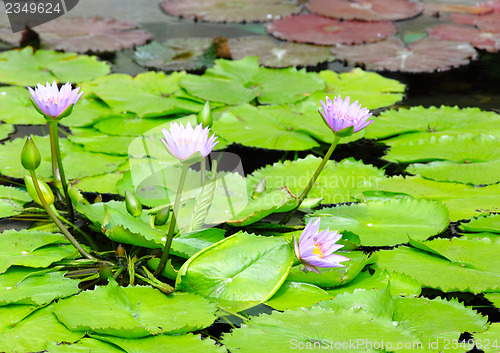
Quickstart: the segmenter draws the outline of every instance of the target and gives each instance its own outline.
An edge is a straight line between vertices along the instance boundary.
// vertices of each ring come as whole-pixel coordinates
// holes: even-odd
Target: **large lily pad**
[[[428,38],[421,39],[410,44],[406,47],[398,38],[390,38],[380,42],[351,46],[336,46],[332,50],[337,59],[344,60],[351,64],[357,64],[364,65],[367,69],[379,71],[425,72],[444,71],[453,68],[469,64],[469,62],[477,57],[475,49],[468,43],[464,42],[450,41]]]
[[[233,59],[238,60],[248,56],[258,56],[259,60],[259,64],[268,67],[277,68],[281,68],[293,66],[314,66],[323,62],[332,61],[335,59],[328,47],[288,42],[281,42],[277,43],[267,36],[253,36],[249,37],[232,38],[228,40],[232,57]]]
[[[23,209],[23,205],[29,201],[31,201],[31,197],[23,190],[8,186],[0,185],[0,218],[9,217],[21,213]]]
[[[107,286],[98,287],[91,291],[86,291],[67,299],[59,301],[54,307],[54,312],[58,318],[62,322],[73,331],[87,331],[126,338],[138,338],[161,333],[184,333],[209,326],[215,319],[215,306],[205,299],[196,295],[185,293],[177,293],[168,296],[151,287],[140,286],[122,288],[114,280],[110,280]]]
[[[165,71],[196,70],[201,70],[212,66],[216,58],[216,54],[215,50],[212,46],[212,39],[204,37],[194,37],[190,38],[173,38],[161,43],[155,42],[136,48],[135,55],[135,60],[139,65],[151,68],[159,69]]]
[[[176,282],[176,289],[197,293],[216,300],[223,306],[235,307],[237,311],[262,303],[271,297],[279,288],[286,278],[294,260],[294,254],[290,245],[283,238],[267,237],[262,237],[240,232],[199,252],[188,260],[179,271]],[[251,292],[247,288],[252,288]]]
[[[430,37],[446,40],[469,42],[476,48],[485,50],[489,52],[496,52],[500,50],[500,32],[483,31],[473,27],[469,26],[450,24],[441,24],[428,29],[427,30]]]
[[[247,103],[256,98],[262,104],[276,104],[293,103],[305,98],[313,92],[324,89],[325,83],[314,73],[309,73],[304,70],[299,70],[292,68],[277,70],[259,67],[257,57],[248,57],[241,60],[233,61],[222,59],[217,60],[215,66],[207,71],[203,76],[187,75],[180,80],[180,85],[192,95],[213,102],[222,102],[233,105]]]
[[[341,21],[313,14],[302,14],[304,15],[290,16],[269,23],[266,27],[268,33],[280,39],[303,43],[309,43],[321,45],[345,44],[368,43],[379,41],[396,33],[396,28],[394,24],[388,21],[372,22],[350,21]]]
[[[417,1],[405,0],[312,0],[307,3],[306,7],[311,11],[325,16],[347,20],[381,21],[386,20],[400,20],[410,18],[419,15],[423,10],[423,4]]]
[[[299,1],[295,0],[290,1],[282,0],[275,1],[271,3],[265,0],[243,0],[236,2],[230,2],[223,0],[193,0],[189,1],[181,0],[166,0],[159,5],[165,12],[171,15],[211,22],[244,22],[267,21],[297,12],[301,9],[298,5]]]
[[[32,47],[27,47],[21,50],[6,51],[0,54],[0,61],[2,64],[0,67],[0,82],[10,84],[26,86],[35,86],[39,83],[53,82],[54,81],[61,83],[69,82],[76,83],[97,78],[110,73],[110,66],[106,63],[98,60],[96,56],[79,55],[72,53],[61,53],[53,51],[39,50],[34,51]]]
[[[473,232],[487,232],[500,233],[500,214],[494,214],[489,216],[476,218],[467,223],[461,223],[460,228],[466,231]]]
[[[439,203],[423,200],[407,199],[394,199],[387,201],[374,201],[360,204],[344,205],[328,208],[324,208],[313,213],[311,217],[321,217],[321,226],[340,231],[346,230],[357,234],[361,241],[361,245],[370,246],[390,246],[408,242],[409,237],[419,240],[425,240],[434,235],[441,233],[449,224],[447,207]]]

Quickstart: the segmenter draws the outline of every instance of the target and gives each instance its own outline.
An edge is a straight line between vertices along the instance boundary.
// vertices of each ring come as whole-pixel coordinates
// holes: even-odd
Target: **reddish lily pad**
[[[483,49],[489,52],[496,52],[500,50],[500,32],[492,32],[482,31],[476,28],[469,26],[449,24],[445,24],[443,25],[438,25],[428,29],[428,32],[431,37],[448,40],[468,41],[475,47],[479,49]]]
[[[483,15],[492,12],[492,8],[488,6],[482,5],[483,4],[472,6],[468,5],[456,4],[449,4],[434,2],[436,3],[425,3],[424,9],[425,13],[434,13],[447,12],[467,14],[472,14]]]
[[[468,64],[471,59],[477,58],[477,52],[469,43],[426,38],[416,41],[405,47],[403,43],[397,38],[390,38],[381,42],[369,44],[353,46],[338,46],[331,49],[337,59],[346,61],[353,64],[363,64],[367,69],[379,71],[426,72],[442,71]]]
[[[423,11],[424,7],[420,2],[408,0],[312,0],[307,3],[306,7],[311,11],[324,16],[349,20],[379,21],[388,20],[401,20],[417,16]]]
[[[267,26],[267,32],[280,39],[304,43],[309,43],[323,45],[368,43],[379,41],[396,33],[396,28],[394,24],[388,21],[374,22],[350,21],[342,21],[314,14],[303,14],[305,15],[291,16],[271,22]]]
[[[152,35],[146,31],[136,29],[137,25],[124,21],[118,21],[113,18],[99,19],[98,17],[90,18],[59,18],[36,27],[34,30],[38,33],[41,39],[42,46],[49,49],[80,52],[111,52],[144,44],[149,40],[152,39]],[[13,35],[5,35],[0,31],[1,39],[15,45],[19,43],[21,36],[20,32]]]
[[[301,8],[298,4],[299,0],[277,0],[270,2],[266,0],[241,0],[237,1],[215,0],[165,0],[159,6],[168,14],[181,17],[211,22],[259,22],[268,21],[299,12]]]
[[[323,62],[332,61],[335,59],[328,47],[313,45],[288,42],[283,42],[277,43],[268,37],[258,36],[245,37],[229,39],[229,44],[231,53],[234,60],[242,59],[247,56],[258,56],[259,64],[267,67],[280,68],[292,66],[313,66]]]
[[[485,15],[478,16],[474,15],[457,13],[451,14],[450,18],[454,23],[463,24],[474,26],[477,26],[480,30],[490,32],[500,32],[500,12],[492,12],[492,13]]]

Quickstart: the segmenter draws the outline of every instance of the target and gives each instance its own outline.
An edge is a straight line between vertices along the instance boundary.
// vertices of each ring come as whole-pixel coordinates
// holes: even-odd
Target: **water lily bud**
[[[31,198],[38,204],[43,206],[43,205],[36,191],[33,179],[29,175],[25,175],[24,179],[26,188]],[[53,204],[55,200],[54,195],[52,191],[48,185],[44,182],[40,180],[37,180],[43,197],[49,206]]]
[[[213,119],[209,103],[207,100],[204,106],[197,116],[197,124],[202,124],[203,128],[210,127],[211,127],[213,123]]]
[[[265,177],[261,179],[255,188],[252,197],[253,199],[257,198],[259,196],[265,191],[266,187],[266,179]]]
[[[21,163],[24,168],[30,171],[36,170],[39,166],[41,161],[41,157],[38,149],[33,141],[30,136],[28,136],[25,144],[22,151],[21,158]]]
[[[126,251],[122,245],[123,244],[119,244],[117,248],[116,252],[119,258],[120,257],[125,257],[126,255]]]
[[[134,217],[139,217],[142,213],[142,206],[140,202],[136,196],[128,191],[126,191],[125,194],[125,198],[126,208],[129,214],[133,216]]]
[[[113,274],[110,268],[107,264],[103,262],[99,270],[99,278],[100,278],[102,282],[106,282],[111,278],[113,277]]]
[[[164,225],[168,221],[170,213],[170,206],[166,206],[168,207],[165,207],[158,212],[155,217],[155,225],[158,226]]]

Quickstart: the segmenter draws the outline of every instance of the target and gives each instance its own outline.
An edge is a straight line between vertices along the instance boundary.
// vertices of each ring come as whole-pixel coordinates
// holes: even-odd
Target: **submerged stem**
[[[280,225],[286,224],[292,217],[300,206],[306,197],[319,175],[330,158],[332,154],[340,139],[337,135],[334,135],[334,139],[331,145],[314,174],[298,199],[298,203],[296,207],[287,213],[284,218],[280,221]]]
[[[154,276],[157,277],[162,273],[168,260],[169,256],[170,249],[172,242],[177,221],[177,215],[180,204],[181,195],[189,167],[188,165],[183,165],[178,187],[173,207],[172,217],[170,223],[167,238],[163,252],[159,263],[157,268],[154,273]]]
[[[73,207],[68,191],[68,186],[61,157],[59,142],[58,129],[58,122],[52,119],[49,123],[50,139],[51,143],[52,161],[53,176],[54,181],[58,174],[59,174],[61,181],[64,194],[69,217],[72,221],[74,218],[74,212]]]

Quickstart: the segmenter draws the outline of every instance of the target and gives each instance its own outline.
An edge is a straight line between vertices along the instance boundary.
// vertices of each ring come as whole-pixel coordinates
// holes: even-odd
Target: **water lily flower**
[[[351,104],[349,95],[348,97],[347,95],[344,101],[339,94],[332,102],[327,95],[325,104],[322,100],[321,103],[323,111],[319,111],[325,122],[333,131],[337,136],[341,137],[350,136],[374,122],[373,120],[367,121],[368,118],[372,115],[367,108],[361,108],[361,105],[356,101]]]
[[[55,80],[51,86],[47,81],[46,87],[39,83],[35,89],[28,87],[28,89],[31,95],[30,99],[35,109],[47,119],[50,120],[59,120],[71,114],[72,110],[74,106],[83,94],[83,92],[79,92],[81,87],[73,89],[69,82],[62,86],[60,90],[59,90]]]
[[[170,131],[162,129],[165,139],[160,139],[167,149],[170,154],[181,161],[187,160],[198,152],[201,157],[206,157],[213,149],[219,141],[216,141],[217,137],[213,135],[209,137],[210,128],[208,126],[204,128],[201,123],[194,128],[194,130],[189,121],[185,128],[182,124],[172,123],[170,126]]]
[[[298,244],[294,235],[294,246],[296,257],[304,266],[306,270],[319,273],[318,267],[326,268],[341,267],[346,267],[339,262],[349,261],[350,259],[344,256],[332,253],[343,247],[343,245],[335,244],[343,236],[336,231],[329,231],[329,227],[319,233],[320,221],[320,217],[315,220],[311,218],[301,234]]]

